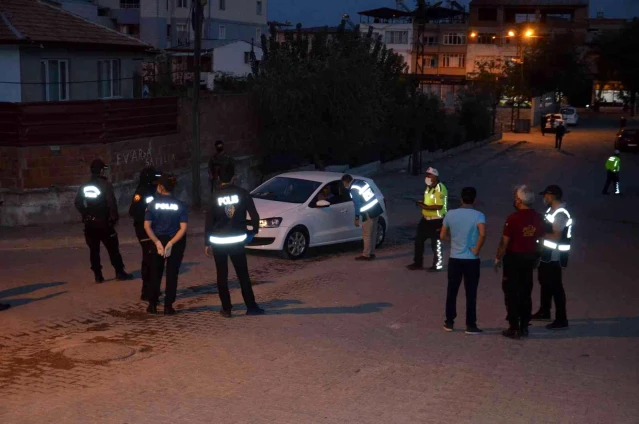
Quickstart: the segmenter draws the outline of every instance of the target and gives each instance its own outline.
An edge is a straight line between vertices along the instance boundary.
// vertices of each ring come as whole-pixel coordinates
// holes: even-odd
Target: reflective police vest
[[[610,156],[606,163],[606,168],[608,171],[616,173],[620,171],[620,158],[617,156]]]
[[[438,210],[422,210],[422,215],[428,219],[432,219],[443,218],[447,213],[447,198],[448,194],[446,186],[440,182],[434,187],[427,187],[424,193],[424,198],[423,203],[428,206],[439,205],[443,207]]]
[[[242,245],[247,242],[248,236],[246,226],[246,211],[242,204],[242,197],[228,190],[223,190],[215,193],[218,195],[214,199],[213,210],[214,218],[218,218],[217,224],[207,235],[207,239],[210,244],[214,246],[233,246]]]
[[[544,239],[543,242],[543,249],[541,257],[541,262],[551,262],[553,252],[558,251],[560,264],[563,268],[567,266],[571,242],[573,221],[568,211],[565,208],[561,207],[552,212],[550,207],[546,212],[544,221],[546,233],[553,233],[553,224],[557,215],[561,213],[566,215],[567,219],[566,225],[562,232],[561,237],[559,241]]]
[[[361,180],[354,180],[351,185],[351,197],[355,200],[353,193],[358,196],[358,200],[354,202],[355,207],[360,209],[355,211],[355,215],[365,215],[369,218],[373,219],[381,215],[383,211],[378,199],[369,183]]]

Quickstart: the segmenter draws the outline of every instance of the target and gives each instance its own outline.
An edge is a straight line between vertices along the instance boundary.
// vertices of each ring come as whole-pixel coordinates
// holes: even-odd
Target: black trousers
[[[153,257],[154,253],[157,257],[157,251],[154,244],[145,231],[143,225],[138,224],[134,226],[136,235],[142,250],[141,274],[142,282],[142,294],[147,293],[150,282]]]
[[[538,259],[538,255],[534,254],[529,254],[507,253],[503,259],[503,274],[502,287],[504,291],[508,317],[510,328],[518,330],[522,330],[527,329],[531,319],[532,307],[533,271],[537,264]]]
[[[538,269],[538,278],[541,288],[540,312],[546,315],[550,315],[553,298],[555,303],[556,311],[555,319],[560,322],[567,322],[566,303],[566,297],[564,288],[562,282],[562,268],[557,260],[552,262],[541,262]]]
[[[604,194],[607,194],[610,186],[612,183],[615,190],[615,194],[620,194],[619,177],[619,173],[616,173],[611,171],[607,171],[607,176],[603,191]]]
[[[151,247],[152,259],[150,280],[148,296],[150,303],[156,304],[160,294],[161,282],[166,262],[166,279],[165,306],[169,306],[173,304],[176,298],[179,272],[186,246],[186,235],[172,247],[171,255],[167,258],[162,257],[157,253],[157,249],[154,243]],[[157,236],[164,247],[174,237],[172,236]]]
[[[561,149],[561,147],[563,139],[563,135],[556,134],[555,139],[555,148]]]
[[[84,230],[85,240],[90,250],[90,257],[91,269],[97,274],[101,274],[102,269],[100,255],[100,245],[103,244],[107,250],[112,265],[117,273],[124,273],[124,265],[122,257],[119,250],[119,242],[117,233],[112,226],[97,227],[86,224]]]
[[[426,240],[430,239],[433,253],[433,267],[440,269],[443,267],[443,260],[442,245],[440,239],[440,233],[443,223],[443,219],[426,220],[423,216],[418,225],[415,241],[414,264],[423,265],[424,245]]]
[[[456,306],[457,296],[463,279],[466,297],[466,323],[467,327],[476,327],[476,308],[477,294],[480,275],[480,259],[460,259],[450,258],[448,265],[448,282],[446,304],[446,323],[453,324],[457,315]]]
[[[228,259],[230,259],[233,265],[240,284],[242,295],[247,309],[255,309],[257,306],[249,275],[246,254],[242,245],[241,249],[222,250],[224,249],[214,248],[214,258],[216,266],[218,291],[223,310],[228,311],[232,311],[232,304],[228,284]]]

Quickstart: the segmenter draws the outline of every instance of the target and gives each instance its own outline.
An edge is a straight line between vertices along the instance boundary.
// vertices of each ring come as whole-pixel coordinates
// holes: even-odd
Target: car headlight
[[[282,221],[282,218],[269,218],[267,219],[263,219],[259,221],[259,227],[262,228],[275,228],[279,227]]]

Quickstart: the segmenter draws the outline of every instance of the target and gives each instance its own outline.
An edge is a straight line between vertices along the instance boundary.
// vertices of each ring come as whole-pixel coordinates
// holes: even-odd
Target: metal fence
[[[123,140],[174,133],[178,131],[178,97],[162,98],[130,99],[30,103],[0,103],[0,146],[70,145],[77,144],[108,143]]]

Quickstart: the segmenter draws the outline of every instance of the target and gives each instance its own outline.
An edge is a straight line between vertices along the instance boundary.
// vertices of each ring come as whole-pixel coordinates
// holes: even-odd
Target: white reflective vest
[[[560,207],[553,211],[549,208],[545,213],[546,231],[548,233],[553,231],[553,224],[557,215],[560,214],[566,214],[567,219],[566,225],[562,232],[561,238],[557,241],[544,239],[543,242],[542,262],[551,262],[553,250],[559,251],[559,261],[563,268],[567,265],[568,257],[571,245],[573,221],[570,214],[566,208]]]

